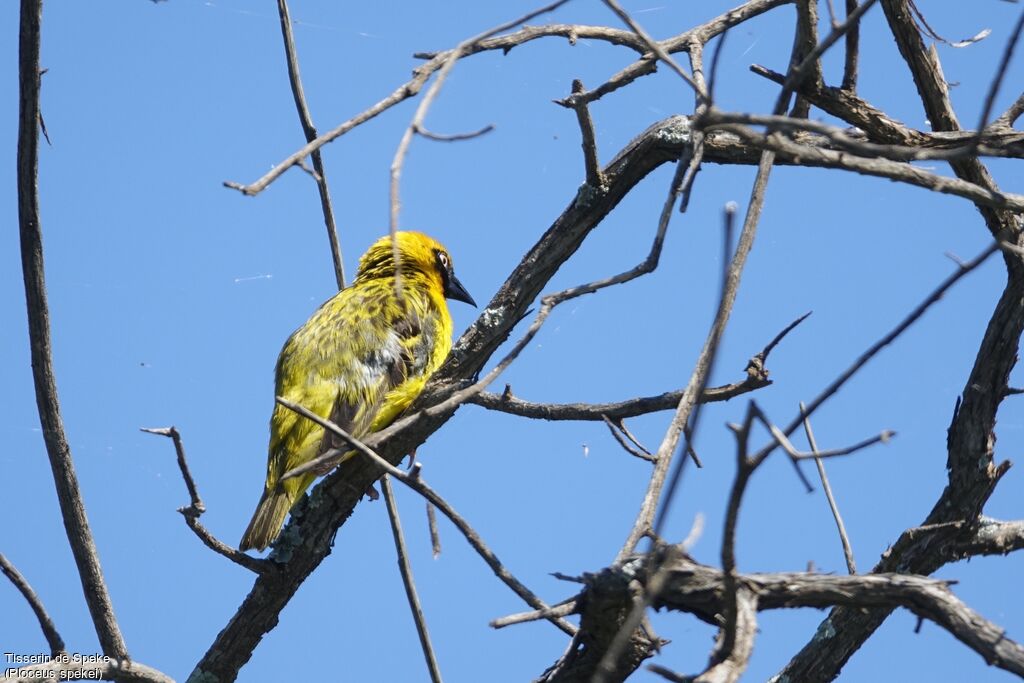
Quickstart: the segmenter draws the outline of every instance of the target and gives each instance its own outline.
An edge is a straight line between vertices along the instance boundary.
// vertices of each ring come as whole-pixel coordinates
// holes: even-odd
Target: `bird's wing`
[[[392,304],[390,285],[377,290],[361,291],[358,287],[344,290],[326,303],[286,343],[278,362],[277,375],[277,394],[306,407],[322,417],[329,419],[354,437],[360,438],[377,426],[380,413],[396,415],[408,406],[408,399],[401,405],[390,405],[389,396],[418,372],[422,375],[429,352],[422,317],[412,306],[401,312]],[[277,404],[271,419],[270,461],[268,465],[268,486],[274,486],[283,473],[312,459],[329,448],[342,448],[345,444],[339,437],[323,438],[323,428]],[[308,481],[291,480],[297,489],[304,488]]]

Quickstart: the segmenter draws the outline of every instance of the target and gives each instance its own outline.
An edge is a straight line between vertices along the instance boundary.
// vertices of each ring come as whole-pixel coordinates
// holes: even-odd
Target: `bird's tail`
[[[239,550],[253,549],[261,551],[270,545],[277,537],[283,525],[285,519],[292,505],[292,498],[287,491],[278,486],[271,489],[265,489],[259,503],[255,513],[240,541]]]

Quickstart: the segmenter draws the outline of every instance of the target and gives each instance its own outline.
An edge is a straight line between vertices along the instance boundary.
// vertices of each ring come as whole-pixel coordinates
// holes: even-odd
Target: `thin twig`
[[[473,528],[456,512],[452,506],[423,481],[421,477],[411,475],[395,467],[374,451],[333,423],[324,419],[300,405],[291,402],[281,397],[277,397],[277,402],[283,406],[314,422],[320,426],[338,436],[350,446],[365,456],[386,473],[410,487],[438,508],[460,531],[498,577],[528,604],[536,609],[547,609],[548,605],[535,595],[507,570],[494,553],[482,540]],[[570,636],[577,631],[575,626],[561,619],[552,618],[550,621]],[[298,467],[283,475],[282,479],[297,476]]]
[[[201,515],[206,509],[200,497],[195,483],[188,466],[183,445],[180,434],[174,425],[167,428],[140,428],[140,431],[156,435],[161,435],[172,439],[176,452],[177,462],[191,499],[191,508]]]
[[[728,35],[728,28],[720,36],[714,50],[712,55],[711,68],[708,80],[708,104],[710,108],[714,103],[714,94],[721,54],[724,50],[726,39]],[[703,45],[696,43],[690,49],[691,57],[695,50],[703,51]]]
[[[486,134],[492,132],[495,128],[494,124],[489,124],[479,129],[466,133],[443,134],[430,131],[421,125],[416,127],[416,133],[423,137],[434,141],[445,142],[453,142],[469,140]]]
[[[679,163],[670,188],[669,197],[663,208],[657,231],[648,254],[642,262],[628,270],[613,276],[574,287],[544,296],[537,315],[523,336],[497,365],[482,378],[466,388],[454,392],[448,398],[421,412],[428,417],[440,415],[464,403],[490,385],[519,355],[528,345],[540,329],[554,308],[565,302],[584,295],[594,293],[606,288],[625,283],[654,271],[658,265],[671,214],[685,167]],[[408,419],[419,419],[414,415]]]
[[[648,664],[645,668],[649,671],[672,683],[692,683],[693,677],[679,674],[663,666],[656,664]]]
[[[807,55],[813,52],[818,42],[818,0],[797,0],[795,4],[796,14],[796,23],[794,40],[790,56],[790,64],[787,71],[795,69]],[[810,82],[815,87],[820,87],[823,83],[822,69],[820,60],[816,59],[808,66],[810,73],[801,80],[800,86],[806,87],[806,83]],[[796,99],[790,111],[790,116],[801,119],[809,118],[810,108],[810,102],[798,92]]]
[[[392,237],[398,229],[400,204],[400,182],[403,165],[413,136],[423,125],[426,114],[436,98],[445,82],[449,73],[468,47],[500,32],[519,25],[539,15],[550,12],[565,4],[569,0],[558,0],[531,12],[517,19],[502,24],[461,42],[449,53],[445,56],[444,61],[433,82],[422,98],[410,123],[403,134],[390,167],[390,217],[389,222]]]
[[[846,384],[862,367],[883,349],[899,337],[920,318],[931,306],[942,298],[945,293],[963,277],[977,268],[999,249],[998,243],[994,243],[973,259],[969,261],[949,276],[889,332],[872,345],[832,382],[821,391],[781,433],[788,437],[811,415]],[[761,457],[778,446],[778,441],[774,439],[757,455]]]
[[[992,32],[988,29],[984,29],[974,36],[958,41],[954,41],[944,37],[937,32],[928,22],[924,15],[917,6],[914,0],[908,0],[907,5],[916,17],[919,24],[917,28],[936,41],[945,45],[956,48],[962,48],[986,38]]]
[[[679,184],[677,193],[680,197],[679,204],[679,213],[685,213],[688,208],[696,177],[701,168],[705,152],[705,136],[702,127],[698,125],[693,127],[692,136],[692,147],[685,147],[679,162],[680,166],[686,165],[686,170]],[[705,83],[703,73],[703,45],[696,41],[689,47],[689,56],[694,78],[702,90],[695,93],[695,110],[694,121],[699,121],[707,112],[711,106],[710,95],[704,96],[701,91],[710,92]]]
[[[390,479],[386,473],[381,479],[381,487],[388,513],[396,550],[398,563],[406,593],[430,676],[433,683],[441,683],[442,679],[413,577],[411,565],[409,561],[400,519]]]
[[[691,86],[702,99],[707,100],[707,91],[695,79],[685,72],[662,45],[648,34],[615,0],[604,0],[605,4],[642,39],[649,49],[658,59],[666,64],[682,78],[687,84]]]
[[[1003,52],[1000,62],[985,99],[977,128],[979,140],[982,138],[998,92],[1007,72],[1014,50],[1024,28],[1024,9],[1021,14],[1011,34],[1011,38]]]
[[[782,89],[779,94],[773,111],[774,115],[781,115],[786,111],[790,97],[794,91],[802,82],[804,78],[811,69],[815,69],[821,56],[837,41],[855,26],[857,26],[861,17],[878,0],[865,0],[865,2],[850,12],[843,24],[833,29],[797,67],[790,69]]]
[[[319,137],[313,122],[308,106],[305,100],[287,0],[278,0],[278,7],[286,57],[290,84],[294,100],[307,143],[311,143]],[[345,273],[329,189],[319,148],[311,151],[311,156],[321,202],[321,206],[328,235],[338,290],[345,288]]]
[[[166,437],[172,439],[175,449],[179,468],[190,496],[190,505],[178,509],[185,519],[187,525],[200,540],[210,549],[237,564],[258,574],[269,571],[275,566],[271,561],[253,557],[219,540],[199,521],[199,517],[207,510],[201,498],[187,463],[183,442],[180,434],[175,426],[164,428],[139,428],[143,432]]]
[[[852,547],[849,540],[842,517],[838,509],[826,472],[824,461],[820,458],[815,458],[815,460],[826,498],[836,523],[849,573],[854,576],[857,572]],[[817,452],[818,448],[809,419],[805,416],[803,424],[807,440],[812,452]],[[800,407],[802,413],[806,410],[802,401]]]
[[[442,550],[441,541],[438,528],[436,516],[436,509],[432,503],[426,500],[426,511],[428,523],[428,529],[431,542],[432,552],[432,558],[437,559],[441,554]]]
[[[271,164],[271,170],[249,185],[227,180],[222,184],[226,187],[237,190],[248,196],[258,195],[284,173],[310,154],[407,99],[418,95],[429,78],[445,64],[453,50],[440,52],[419,53],[415,56],[431,60],[414,70],[413,78],[397,87],[385,98],[307,144],[276,164]],[[573,43],[579,38],[602,40],[614,45],[625,45],[644,55],[648,52],[645,44],[633,32],[617,30],[602,26],[555,24],[543,26],[528,26],[514,33],[482,40],[465,48],[462,57],[489,50],[502,50],[506,52],[516,46],[545,37],[565,37]],[[750,0],[744,4],[664,42],[669,53],[686,50],[694,41],[707,42],[729,28],[782,5],[789,4],[794,0]],[[593,102],[641,77],[655,72],[652,60],[642,57],[600,87],[578,96],[588,102]],[[565,101],[558,101],[564,106],[573,106]]]
[[[42,433],[53,476],[63,523],[82,584],[83,593],[104,655],[118,659],[128,658],[128,652],[117,622],[86,513],[61,415],[52,360],[48,303],[45,285],[43,252],[38,191],[38,159],[40,64],[40,25],[42,9],[42,0],[21,0],[19,42],[19,115],[17,157],[17,187],[20,242],[34,388]]]
[[[845,37],[845,53],[843,78],[841,88],[852,93],[856,90],[858,74],[859,42],[859,23],[852,26]],[[857,9],[857,0],[846,0],[846,17]]]
[[[670,54],[688,50],[695,44],[704,44],[725,31],[763,13],[785,4],[792,4],[793,0],[749,0],[743,4],[683,33],[661,42],[664,50]],[[657,61],[651,59],[646,50],[641,58],[619,71],[598,87],[575,97],[591,102],[595,101],[630,84],[641,77],[655,73]],[[573,103],[563,100],[558,103],[564,106],[572,106]]]
[[[187,525],[208,548],[236,564],[257,574],[262,575],[276,570],[277,564],[274,560],[257,558],[226,544],[215,537],[199,520],[199,515],[190,508],[184,507],[177,511],[183,515]]]
[[[613,437],[629,454],[639,459],[649,462],[655,462],[653,456],[646,450],[641,451],[631,445],[625,436],[621,434],[617,424],[606,416],[602,416],[603,420],[608,427]]]
[[[849,455],[878,443],[887,443],[897,434],[891,430],[885,430],[878,434],[847,447],[806,453],[798,451],[777,426],[770,422],[764,414],[759,411],[758,418],[769,431],[778,444],[794,460],[807,460],[811,459],[818,460]]]
[[[736,568],[735,541],[740,506],[744,492],[751,476],[764,459],[753,458],[748,457],[749,439],[757,408],[754,401],[750,401],[743,425],[735,429],[737,470],[729,496],[721,546],[721,558],[723,582],[724,623],[721,629],[720,643],[715,652],[720,655],[720,661],[728,657],[734,647],[738,625],[739,606],[738,601],[738,578]]]
[[[545,610],[536,610],[528,612],[518,613],[495,619],[489,622],[489,626],[495,629],[500,629],[512,625],[545,619],[552,617],[562,617],[575,614],[578,608],[578,600],[580,596],[576,596],[566,601],[552,606]]]
[[[617,420],[616,425],[621,432],[629,441],[643,452],[650,455],[650,451],[638,440],[636,436],[632,434],[626,425],[624,420],[620,418]]]
[[[995,126],[1000,126],[1011,127],[1024,112],[1024,93],[1022,93],[994,123]]]
[[[697,395],[702,395],[713,371],[721,338],[724,333],[726,321],[734,299],[738,282],[732,283],[733,267],[739,258],[738,254],[731,257],[736,207],[735,203],[729,202],[723,209],[723,250],[721,258],[722,268],[715,320],[706,342],[707,351],[705,364],[699,377]],[[661,506],[653,525],[652,529],[655,536],[660,536],[671,506],[674,495],[681,479],[685,460],[681,459],[669,476]],[[690,449],[695,440],[703,403],[698,401],[694,406],[684,425],[689,429],[684,431],[684,449]],[[665,457],[660,447],[656,458]],[[696,367],[693,378],[698,376]],[[734,285],[730,296],[730,284]]]
[[[655,537],[659,536],[676,487],[681,478],[683,458],[672,474],[666,494],[661,496],[680,437],[699,405],[696,400],[709,377],[722,333],[727,323],[738,288],[740,276],[753,243],[768,176],[771,166],[771,155],[765,152],[754,186],[742,234],[731,260],[727,256],[731,249],[732,217],[736,208],[727,207],[725,214],[724,247],[722,283],[716,315],[679,406],[656,454],[657,461],[637,518],[626,541],[616,557],[615,563],[623,562],[643,537],[653,530]],[[660,573],[656,572],[642,598],[637,600],[621,624],[595,670],[595,679],[601,680],[612,671],[634,630],[639,626],[647,609],[657,597]],[[667,558],[680,551],[670,546],[665,550]]]
[[[55,657],[65,651],[65,645],[53,622],[47,612],[41,600],[24,577],[17,569],[4,555],[0,552],[0,572],[7,576],[16,589],[21,593],[37,617],[41,629],[50,649],[51,657]]]
[[[390,177],[389,190],[389,232],[392,242],[392,256],[394,267],[394,289],[398,300],[402,301],[402,265],[397,236],[399,226],[400,198],[400,182],[406,156],[413,137],[417,132],[423,129],[425,116],[455,64],[463,55],[467,47],[502,31],[525,22],[539,15],[552,11],[569,0],[556,0],[556,2],[529,13],[513,21],[504,23],[485,32],[463,41],[453,50],[445,56],[443,63],[435,79],[421,100],[411,121],[401,137],[389,170]]]
[[[593,189],[598,190],[604,185],[604,181],[599,162],[593,121],[587,103],[581,101],[573,107],[576,114],[581,133],[581,144],[584,158],[586,183]],[[585,93],[585,88],[581,80],[575,78],[572,83],[572,90],[573,94]]]

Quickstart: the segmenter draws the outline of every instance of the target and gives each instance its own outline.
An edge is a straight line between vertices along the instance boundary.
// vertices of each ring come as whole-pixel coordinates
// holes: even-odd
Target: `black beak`
[[[445,280],[445,286],[444,293],[446,298],[463,302],[476,307],[477,305],[472,297],[453,273],[450,273]]]

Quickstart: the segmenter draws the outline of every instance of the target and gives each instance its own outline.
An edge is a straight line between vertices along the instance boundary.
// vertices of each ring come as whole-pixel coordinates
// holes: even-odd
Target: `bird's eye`
[[[450,268],[450,263],[449,258],[447,254],[443,252],[438,252],[437,257],[439,263],[441,267],[444,271],[448,271]]]

